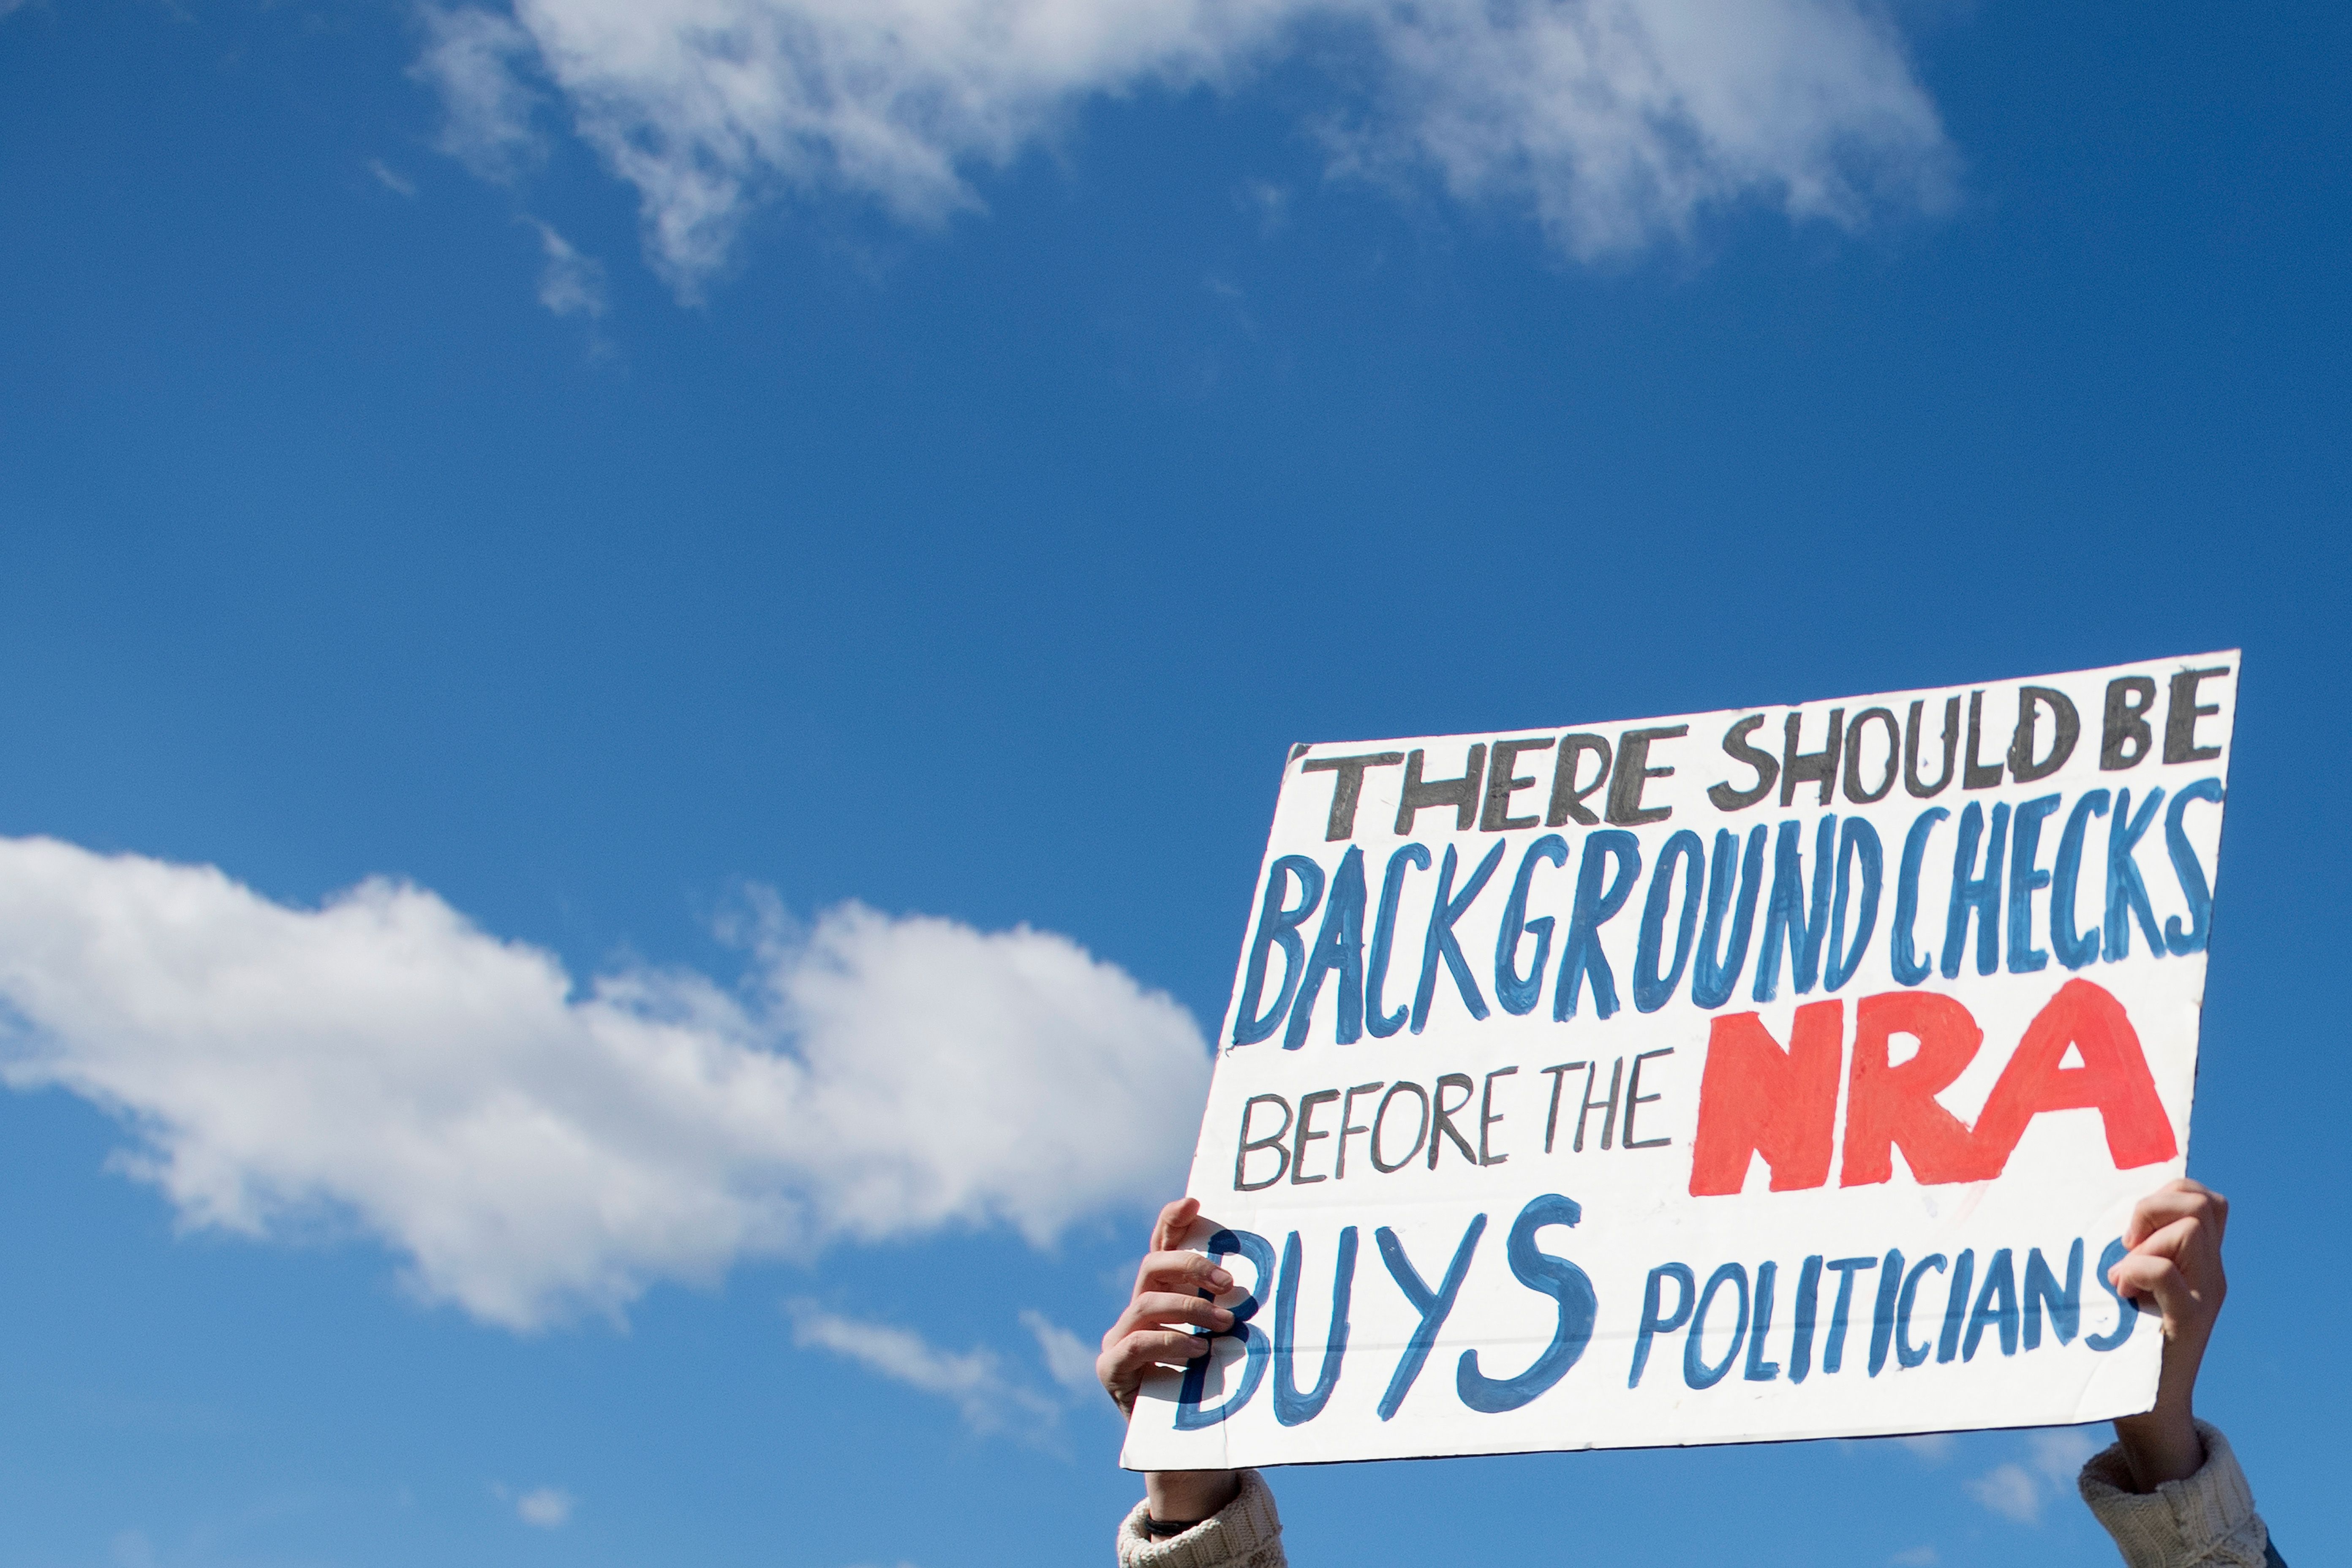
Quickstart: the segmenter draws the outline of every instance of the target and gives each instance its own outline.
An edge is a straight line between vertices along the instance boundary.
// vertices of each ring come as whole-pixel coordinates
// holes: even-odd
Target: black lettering
[[[1621,1146],[1626,1150],[1664,1146],[1672,1141],[1664,1135],[1646,1141],[1636,1140],[1634,1129],[1635,1108],[1642,1103],[1654,1102],[1663,1098],[1662,1094],[1642,1095],[1639,1090],[1640,1074],[1643,1061],[1675,1053],[1672,1047],[1637,1054],[1633,1059],[1633,1063],[1627,1087],[1627,1097],[1624,1109]]]
[[[1921,777],[1918,767],[1919,742],[1921,738],[1924,700],[1914,701],[1909,707],[1905,745],[1905,782],[1906,792],[1916,798],[1929,798],[1940,793],[1953,779],[1959,731],[1959,698],[1955,694],[1946,704],[1941,739],[1943,746],[1942,770],[1937,779],[1931,786]]]
[[[1475,821],[1479,805],[1480,784],[1486,755],[1486,746],[1482,742],[1469,747],[1465,773],[1461,778],[1423,782],[1423,771],[1425,752],[1417,748],[1408,755],[1406,775],[1394,829],[1400,837],[1412,835],[1417,811],[1433,805],[1450,805],[1456,808],[1456,831],[1468,831]]]
[[[1520,753],[1551,748],[1555,741],[1546,738],[1496,741],[1492,748],[1480,827],[1488,833],[1537,826],[1538,816],[1508,817],[1510,796],[1518,790],[1535,785],[1538,781],[1533,775],[1513,776],[1517,759]]]
[[[1452,1120],[1453,1114],[1465,1109],[1475,1092],[1475,1082],[1467,1074],[1447,1073],[1436,1079],[1433,1122],[1428,1142],[1428,1166],[1435,1170],[1442,1145],[1440,1136],[1451,1138],[1465,1158],[1475,1165],[1478,1163],[1476,1154]],[[1463,1098],[1449,1107],[1444,1100],[1447,1088],[1459,1088]]]
[[[1721,748],[1733,760],[1756,771],[1757,783],[1749,789],[1736,789],[1727,781],[1709,787],[1707,796],[1719,810],[1728,813],[1741,810],[1763,799],[1777,781],[1780,765],[1779,759],[1749,743],[1748,738],[1766,721],[1764,714],[1753,714],[1736,722],[1725,734]]]
[[[1381,1088],[1381,1081],[1350,1087],[1347,1091],[1342,1104],[1342,1124],[1333,1175],[1335,1179],[1343,1179],[1348,1139],[1351,1134],[1371,1132],[1371,1127],[1351,1124],[1352,1101],[1358,1095],[1370,1093]]]
[[[1597,1061],[1588,1068],[1588,1081],[1584,1090],[1583,1105],[1578,1118],[1572,1152],[1583,1152],[1587,1118],[1591,1109],[1605,1109],[1601,1147],[1604,1152],[1611,1148],[1618,1108],[1620,1089],[1624,1060],[1621,1057],[1612,1063],[1612,1077],[1611,1092],[1606,1101],[1596,1101],[1591,1098],[1591,1088],[1597,1077]]]
[[[1819,782],[1819,804],[1826,805],[1832,802],[1844,732],[1843,709],[1837,709],[1829,714],[1827,743],[1822,752],[1801,753],[1799,750],[1802,716],[1801,710],[1788,713],[1784,725],[1784,752],[1780,785],[1780,805],[1790,805],[1796,787],[1802,783]]]
[[[1292,1113],[1287,1100],[1279,1095],[1268,1093],[1251,1096],[1245,1103],[1234,1173],[1234,1191],[1254,1193],[1280,1182],[1288,1167],[1291,1156],[1284,1142],[1292,1123]],[[1281,1107],[1283,1119],[1281,1127],[1266,1137],[1252,1140],[1249,1135],[1255,1106],[1270,1102]],[[1265,1149],[1274,1150],[1280,1162],[1276,1172],[1263,1181],[1251,1183],[1244,1180],[1244,1169],[1248,1154]]]
[[[1584,826],[1599,826],[1600,819],[1582,803],[1607,782],[1611,774],[1612,750],[1610,742],[1596,733],[1570,733],[1561,737],[1546,825],[1558,827],[1572,820]],[[1598,755],[1599,766],[1591,784],[1578,789],[1576,780],[1580,756],[1589,752]]]
[[[1889,795],[1897,778],[1902,747],[1902,731],[1890,710],[1874,707],[1856,715],[1848,724],[1845,740],[1844,788],[1848,799],[1856,804],[1872,804]],[[1883,778],[1874,791],[1864,792],[1861,780],[1862,757],[1861,736],[1864,725],[1874,721],[1885,726],[1887,750]]]
[[[2178,671],[2170,679],[2166,730],[2164,762],[2168,764],[2208,760],[2220,756],[2220,746],[2200,747],[2195,744],[2195,726],[2197,719],[2219,713],[2219,704],[2198,706],[2198,686],[2204,679],[2229,674],[2228,666],[2210,668]]]
[[[1549,1155],[1553,1149],[1559,1108],[1562,1084],[1565,1073],[1571,1070],[1589,1068],[1589,1062],[1580,1060],[1560,1064],[1542,1069],[1543,1074],[1552,1079],[1543,1152]]]
[[[1983,690],[1970,692],[1962,783],[1963,790],[1975,790],[1997,786],[2002,780],[2004,769],[2001,761],[1987,765],[1979,761]]]
[[[2047,687],[2021,686],[2019,695],[2019,718],[2009,756],[2009,769],[2016,782],[2032,782],[2051,775],[2066,763],[2078,742],[2081,723],[2074,705],[2063,692]],[[2036,762],[2033,757],[2039,712],[2045,706],[2052,713],[2054,731],[2049,756]]]
[[[1304,1174],[1307,1146],[1310,1142],[1331,1137],[1331,1133],[1310,1131],[1312,1113],[1319,1104],[1336,1102],[1341,1098],[1337,1089],[1307,1093],[1298,1103],[1296,1136],[1289,1179],[1293,1184],[1311,1184],[1329,1179],[1323,1175],[1308,1177]]]
[[[1300,767],[1301,773],[1328,771],[1335,773],[1334,790],[1327,823],[1327,842],[1351,838],[1365,771],[1370,767],[1393,765],[1405,761],[1402,753],[1384,752],[1309,760]]]
[[[1378,1108],[1369,1146],[1374,1167],[1381,1173],[1391,1173],[1412,1162],[1420,1152],[1429,1133],[1430,1102],[1428,1093],[1413,1081],[1399,1081],[1391,1086]],[[1413,1145],[1393,1163],[1381,1159],[1381,1131],[1390,1105],[1398,1095],[1410,1091],[1418,1100],[1419,1113]]]
[[[1519,1069],[1514,1066],[1492,1071],[1485,1075],[1481,1104],[1479,1149],[1477,1163],[1482,1166],[1507,1163],[1508,1154],[1491,1154],[1489,1151],[1489,1128],[1506,1119],[1504,1115],[1492,1112],[1492,1095],[1494,1080],[1501,1077],[1516,1075]]]
[[[1607,802],[1607,820],[1614,826],[1630,826],[1666,820],[1672,812],[1670,807],[1643,808],[1642,795],[1648,779],[1671,776],[1676,771],[1672,767],[1647,767],[1648,750],[1653,742],[1687,736],[1688,725],[1631,730],[1622,734]]]
[[[2152,678],[2142,675],[2120,677],[2109,682],[2105,695],[2100,763],[2102,771],[2119,771],[2135,765],[2147,755],[2153,746],[2152,730],[2144,716],[2155,707],[2156,683]]]

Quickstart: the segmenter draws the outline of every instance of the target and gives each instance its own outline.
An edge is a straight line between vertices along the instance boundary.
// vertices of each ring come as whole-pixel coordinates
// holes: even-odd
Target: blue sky
[[[2291,1561],[2343,1550],[2334,1426],[2349,1394],[2314,1270],[2348,1179],[2338,1017],[2344,784],[2352,25],[2340,10],[1759,3],[1738,38],[1654,1],[1405,9],[1370,0],[1003,6],[992,33],[971,4],[712,0],[722,51],[669,5],[493,6],[0,2],[0,931],[9,1092],[0,1093],[0,1488],[9,1560],[41,1564],[918,1564],[1099,1561],[1136,1484],[1115,1469],[1116,1419],[1059,1352],[1100,1334],[1153,1204],[1181,1170],[1285,745],[1753,705],[2245,647],[2191,1171],[2233,1194],[2232,1290],[2200,1402],[2231,1434]],[[1807,1563],[2103,1562],[2108,1549],[2069,1490],[2077,1437],[1994,1433],[1947,1440],[1343,1467],[1276,1478],[1300,1557]]]

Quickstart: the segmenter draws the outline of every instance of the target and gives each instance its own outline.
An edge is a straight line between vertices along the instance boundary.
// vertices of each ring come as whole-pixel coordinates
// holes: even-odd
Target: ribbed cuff
[[[1272,1493],[1255,1470],[1240,1471],[1240,1490],[1223,1510],[1178,1535],[1155,1539],[1141,1531],[1148,1505],[1139,1502],[1118,1530],[1117,1550],[1120,1568],[1285,1568],[1286,1559],[1280,1541],[1282,1528]]]
[[[2200,1420],[2195,1425],[2205,1449],[2205,1462],[2186,1479],[2164,1482],[2151,1493],[2135,1493],[2120,1443],[2107,1447],[2086,1462],[2077,1481],[2083,1498],[2115,1541],[2129,1568],[2263,1568],[2268,1544],[2266,1526],[2256,1512],[2250,1486],[2226,1439],[2218,1429]]]

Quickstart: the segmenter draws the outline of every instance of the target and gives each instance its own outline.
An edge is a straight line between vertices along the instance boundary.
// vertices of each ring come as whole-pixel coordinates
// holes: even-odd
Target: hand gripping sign
[[[2148,1408],[2158,1380],[2160,1336],[2105,1283],[2133,1202],[2184,1168],[2239,656],[2226,653],[2020,681],[1580,728],[1294,748],[1286,766],[1188,1187],[1204,1212],[1192,1241],[1235,1272],[1234,1323],[1189,1371],[1160,1373],[1137,1405],[1122,1462],[1149,1469],[1790,1438],[2082,1422]]]

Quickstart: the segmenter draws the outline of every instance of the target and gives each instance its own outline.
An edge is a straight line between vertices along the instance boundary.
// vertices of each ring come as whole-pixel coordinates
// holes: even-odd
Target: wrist
[[[2198,1473],[2207,1460],[2204,1447],[2187,1403],[2169,1404],[2160,1401],[2157,1407],[2142,1415],[2116,1419],[2114,1426],[2133,1490],[2149,1494],[2167,1482],[2185,1480]]]
[[[1189,1525],[1206,1520],[1225,1508],[1240,1492],[1240,1474],[1236,1471],[1160,1471],[1145,1473],[1148,1515],[1158,1523]]]

